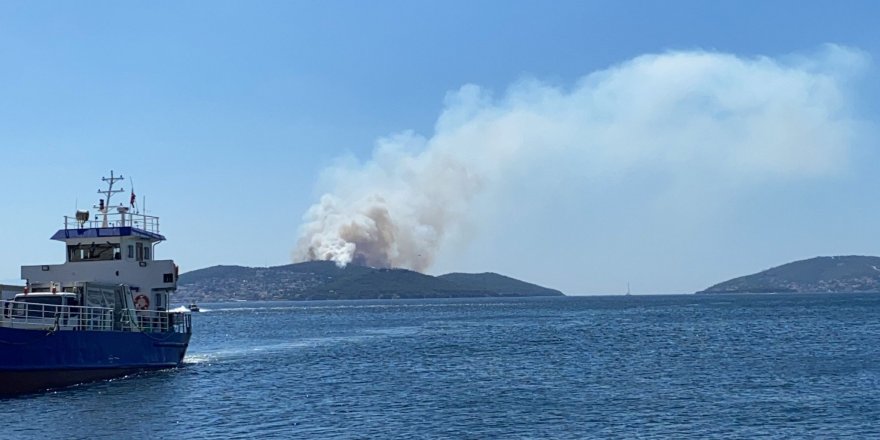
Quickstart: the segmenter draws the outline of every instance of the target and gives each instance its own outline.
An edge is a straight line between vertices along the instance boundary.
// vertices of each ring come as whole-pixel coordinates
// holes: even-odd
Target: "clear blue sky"
[[[604,184],[578,174],[589,168],[551,169],[521,165],[504,169],[501,188],[481,193],[460,220],[469,232],[448,239],[427,271],[495,271],[580,294],[620,293],[629,281],[638,293],[687,292],[736,276],[815,255],[880,254],[880,178],[875,124],[880,113],[878,2],[731,1],[727,2],[525,1],[333,1],[215,2],[0,2],[0,147],[3,169],[0,280],[18,279],[20,265],[61,262],[62,245],[48,240],[67,213],[95,202],[98,179],[112,169],[134,179],[135,190],[153,214],[160,215],[167,241],[157,249],[158,257],[173,257],[185,271],[217,264],[277,265],[290,263],[304,214],[326,190],[318,184],[324,171],[344,157],[368,163],[379,138],[409,130],[428,139],[434,136],[438,118],[450,105],[446,97],[470,83],[498,98],[524,78],[569,91],[585,76],[648,54],[705,51],[753,60],[762,55],[783,62],[834,44],[858,54],[859,73],[836,77],[848,93],[842,102],[847,120],[858,122],[858,135],[833,171],[750,183],[745,190],[712,190],[706,209],[682,209],[674,191],[648,192],[665,164],[617,177],[626,184]],[[725,176],[703,175],[680,184],[700,188]],[[565,167],[565,153],[550,163]]]

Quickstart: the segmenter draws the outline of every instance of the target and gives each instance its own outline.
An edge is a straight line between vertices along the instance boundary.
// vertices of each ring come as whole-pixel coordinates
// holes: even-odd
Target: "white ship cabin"
[[[166,238],[159,233],[159,218],[143,214],[129,214],[129,207],[106,207],[102,200],[99,206],[99,214],[92,219],[87,211],[77,211],[76,218],[64,217],[64,229],[59,230],[50,238],[65,243],[65,261],[61,264],[21,266],[21,275],[31,293],[49,293],[54,289],[59,293],[70,290],[76,283],[93,282],[126,285],[130,290],[135,307],[139,310],[160,312],[168,309],[169,293],[176,290],[178,269],[172,260],[155,260],[155,247]]]

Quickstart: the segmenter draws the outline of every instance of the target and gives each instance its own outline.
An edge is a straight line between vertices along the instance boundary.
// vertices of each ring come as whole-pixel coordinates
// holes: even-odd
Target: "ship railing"
[[[136,312],[137,322],[136,324],[139,330],[145,332],[166,332],[170,331],[178,333],[187,333],[191,332],[191,314],[182,312],[154,311],[150,310],[140,310]]]
[[[159,217],[137,213],[129,213],[107,212],[107,227],[134,227],[152,233],[159,234]],[[100,212],[84,222],[78,221],[76,217],[64,216],[64,229],[98,228],[103,227],[104,215]]]
[[[5,300],[0,302],[3,313],[0,322],[5,327],[30,329],[65,330],[114,330],[114,312],[112,308],[63,305],[32,303],[20,301]]]
[[[116,310],[104,307],[43,304],[9,300],[1,300],[0,305],[0,326],[12,328],[31,329],[44,329],[48,331],[71,331],[75,330],[108,331],[174,332],[191,333],[191,317],[189,313],[158,311],[136,311],[132,313],[128,310]]]

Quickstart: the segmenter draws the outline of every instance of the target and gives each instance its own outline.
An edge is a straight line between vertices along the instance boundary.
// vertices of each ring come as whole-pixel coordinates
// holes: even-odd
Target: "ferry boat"
[[[98,212],[93,219],[87,211],[78,210],[74,217],[65,216],[63,229],[59,230],[50,238],[65,243],[65,260],[60,264],[21,266],[21,278],[27,282],[20,292],[4,289],[0,308],[0,395],[13,395],[128,375],[139,371],[171,368],[181,365],[192,333],[190,312],[168,312],[169,296],[177,288],[178,268],[172,260],[157,260],[153,251],[166,238],[159,233],[159,218],[136,211],[135,196],[132,190],[129,206],[111,206],[111,197],[125,190],[113,186],[124,178],[111,172],[109,178],[102,178],[108,189],[97,191],[104,196],[95,207]]]

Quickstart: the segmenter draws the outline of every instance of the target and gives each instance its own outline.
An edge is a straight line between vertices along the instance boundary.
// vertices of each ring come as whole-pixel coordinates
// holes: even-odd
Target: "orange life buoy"
[[[138,310],[145,310],[149,308],[149,303],[150,305],[149,299],[146,295],[142,294],[138,295],[134,298],[135,305]]]

